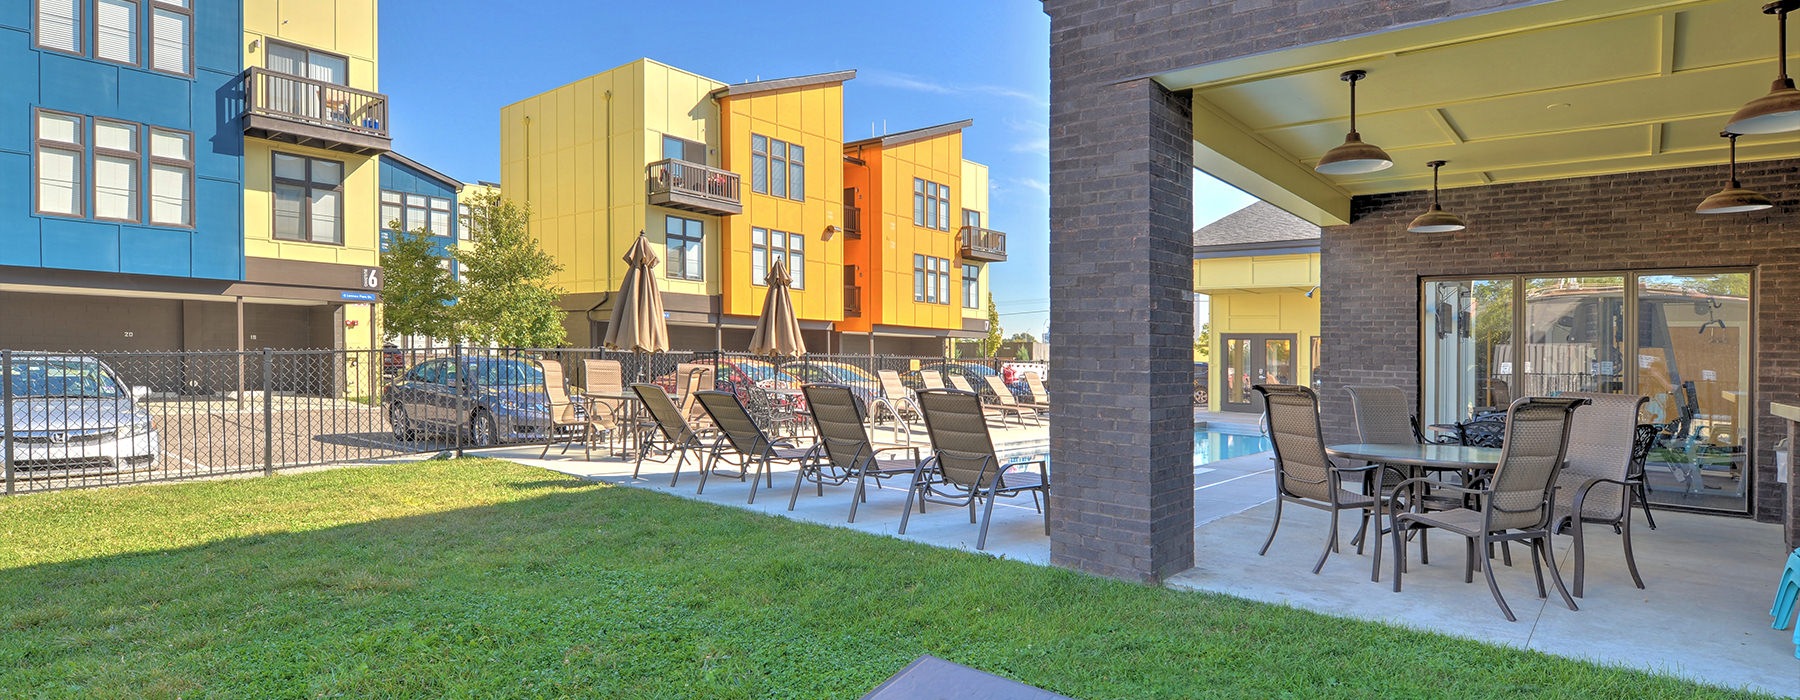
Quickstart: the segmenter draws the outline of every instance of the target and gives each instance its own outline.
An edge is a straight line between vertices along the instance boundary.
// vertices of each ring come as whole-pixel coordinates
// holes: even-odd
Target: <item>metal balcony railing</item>
[[[847,239],[861,239],[860,208],[851,204],[844,204],[844,231]]]
[[[962,258],[993,262],[1007,260],[1006,233],[976,226],[965,226],[960,229],[961,251]]]
[[[852,317],[859,318],[862,314],[862,288],[858,285],[851,285],[847,284],[844,288],[844,308],[846,317]]]
[[[647,192],[650,204],[709,214],[742,214],[739,176],[732,172],[678,159],[664,159],[647,164]]]
[[[252,67],[245,73],[245,132],[257,137],[359,152],[387,150],[389,143],[388,100],[385,95],[318,80]]]

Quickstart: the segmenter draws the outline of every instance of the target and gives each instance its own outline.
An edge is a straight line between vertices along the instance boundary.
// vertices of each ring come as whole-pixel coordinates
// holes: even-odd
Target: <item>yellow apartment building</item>
[[[1211,333],[1209,349],[1208,411],[1261,411],[1251,386],[1261,383],[1310,384],[1320,363],[1320,273],[1319,228],[1268,203],[1257,202],[1195,231],[1195,291],[1209,296]]]
[[[845,297],[851,301],[843,325],[846,347],[858,352],[935,355],[943,353],[948,339],[982,337],[986,332],[986,264],[1005,260],[1004,234],[987,228],[987,168],[962,158],[962,131],[973,123],[966,120],[851,142],[844,145],[846,201],[855,217],[845,244]]]
[[[240,347],[377,347],[380,336],[373,311],[380,291],[378,200],[379,155],[390,149],[387,99],[378,92],[377,0],[314,0],[304,3],[246,0],[243,7],[244,177],[245,296],[239,296]]]

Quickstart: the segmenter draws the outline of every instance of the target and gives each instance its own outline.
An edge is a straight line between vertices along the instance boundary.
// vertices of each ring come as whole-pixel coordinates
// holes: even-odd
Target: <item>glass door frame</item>
[[[1296,352],[1298,348],[1298,335],[1291,333],[1220,333],[1219,340],[1221,351],[1220,365],[1221,375],[1221,390],[1219,407],[1221,411],[1259,413],[1264,410],[1259,396],[1248,387],[1265,382],[1267,369],[1267,343],[1272,340],[1288,343],[1289,383],[1297,382]],[[1231,373],[1229,343],[1233,340],[1243,340],[1252,344],[1245,354],[1249,365],[1241,370],[1258,369],[1258,377],[1253,381],[1247,378],[1243,390],[1248,402],[1231,402]]]

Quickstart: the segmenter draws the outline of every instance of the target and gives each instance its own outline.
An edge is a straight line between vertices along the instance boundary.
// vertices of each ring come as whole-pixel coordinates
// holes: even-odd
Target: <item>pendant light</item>
[[[1735,158],[1735,144],[1739,134],[1724,131],[1721,135],[1730,141],[1730,178],[1726,188],[1706,198],[1696,209],[1697,214],[1722,214],[1747,212],[1773,208],[1773,202],[1760,193],[1742,188],[1737,178]]]
[[[1788,12],[1800,7],[1800,0],[1777,0],[1764,5],[1763,13],[1776,15],[1778,22],[1778,64],[1780,75],[1773,83],[1769,93],[1746,104],[1733,115],[1726,126],[1726,130],[1738,134],[1765,134],[1800,130],[1800,91],[1787,73],[1786,58],[1786,20]]]
[[[1459,231],[1466,229],[1466,224],[1460,216],[1442,210],[1439,203],[1439,187],[1438,176],[1439,170],[1447,161],[1435,160],[1426,163],[1433,171],[1432,203],[1428,211],[1414,219],[1408,226],[1408,231],[1414,233],[1441,233]]]
[[[1346,175],[1370,173],[1386,169],[1393,165],[1392,159],[1380,147],[1362,142],[1356,127],[1356,83],[1367,75],[1364,70],[1350,70],[1340,74],[1340,79],[1350,84],[1350,128],[1344,143],[1330,150],[1322,156],[1315,167],[1315,171],[1329,175]]]

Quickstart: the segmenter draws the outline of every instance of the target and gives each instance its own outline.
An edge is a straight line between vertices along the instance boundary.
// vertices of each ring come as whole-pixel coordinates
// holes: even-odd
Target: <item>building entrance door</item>
[[[1261,412],[1263,408],[1260,396],[1250,388],[1257,384],[1289,384],[1294,382],[1293,350],[1296,339],[1294,335],[1250,334],[1222,334],[1224,356],[1222,382],[1223,395],[1221,405],[1222,410],[1240,412]]]

